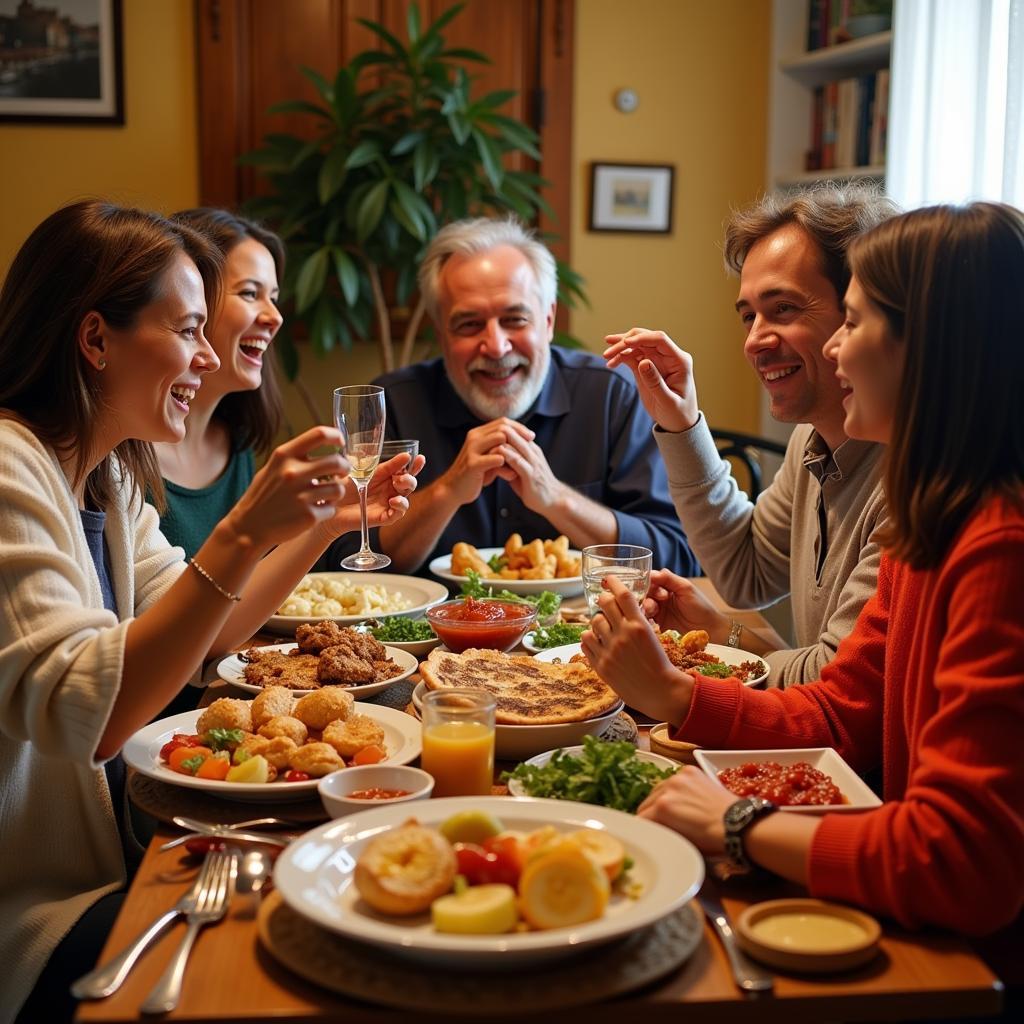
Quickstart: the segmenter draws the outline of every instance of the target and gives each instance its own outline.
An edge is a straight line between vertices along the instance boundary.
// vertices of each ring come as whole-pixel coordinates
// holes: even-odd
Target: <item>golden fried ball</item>
[[[288,689],[282,686],[271,686],[266,688],[253,700],[251,707],[253,726],[257,731],[265,723],[275,716],[286,715],[291,715],[296,699],[293,693]]]
[[[268,740],[264,737],[260,737],[267,745],[260,751],[271,766],[281,773],[290,767],[292,758],[299,747],[293,740],[286,736],[281,735]]]
[[[330,744],[321,742],[303,744],[293,752],[290,761],[290,767],[295,770],[304,772],[313,777],[322,777],[332,772],[345,767],[345,761]]]
[[[298,700],[291,713],[310,729],[321,731],[331,722],[349,717],[354,704],[354,697],[347,691],[335,686],[329,686],[306,695]]]
[[[288,738],[298,746],[306,742],[308,735],[307,727],[302,721],[289,715],[282,714],[273,717],[260,726],[258,734],[269,739],[283,736]]]
[[[383,728],[373,719],[363,714],[352,714],[347,719],[330,723],[323,731],[323,741],[330,744],[342,757],[351,758],[361,749],[374,744],[383,746],[385,736]]]
[[[251,706],[251,702],[241,699],[224,697],[216,700],[201,714],[196,725],[196,732],[201,734],[212,729],[237,729],[247,732],[253,732]]]

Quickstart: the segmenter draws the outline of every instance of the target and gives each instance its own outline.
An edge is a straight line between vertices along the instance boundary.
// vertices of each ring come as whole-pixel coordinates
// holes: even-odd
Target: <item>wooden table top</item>
[[[773,995],[746,997],[735,986],[723,948],[707,922],[701,943],[687,962],[664,981],[611,1001],[568,1012],[572,1020],[583,1014],[594,1024],[633,1018],[651,1024],[685,1021],[746,1022],[955,1018],[998,1014],[1001,1006],[1001,983],[963,940],[939,933],[908,933],[884,921],[879,957],[854,972],[818,977],[777,972]],[[343,1020],[348,1024],[388,1024],[409,1019],[409,1013],[345,998],[300,979],[278,963],[260,945],[251,908],[236,900],[224,921],[201,931],[188,965],[181,1004],[165,1019],[203,1024],[264,1020],[283,1022]],[[180,833],[171,826],[161,826],[152,840],[103,952],[104,961],[121,950],[155,918],[174,903],[190,882],[197,866],[180,848],[161,853],[160,844]],[[163,971],[185,928],[179,922],[140,960],[121,989],[108,999],[79,1005],[76,1021],[110,1023],[139,1020],[139,1007]],[[733,918],[754,901],[804,894],[797,886],[764,876],[753,880],[731,880],[720,885],[723,902]],[[754,611],[735,616],[754,628],[764,628],[764,620]],[[416,1020],[450,1020],[452,1015],[416,1012]],[[471,1015],[474,1021],[511,1019]],[[704,580],[699,584],[724,608]]]

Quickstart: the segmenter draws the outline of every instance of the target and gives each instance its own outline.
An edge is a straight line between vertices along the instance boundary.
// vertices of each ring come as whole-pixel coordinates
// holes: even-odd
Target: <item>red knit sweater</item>
[[[809,888],[813,895],[847,901],[895,918],[906,926],[938,925],[969,934],[986,934],[1014,920],[1024,906],[1024,512],[995,497],[973,514],[938,569],[919,571],[883,556],[876,595],[866,603],[853,630],[817,682],[784,690],[754,691],[735,682],[698,678],[690,712],[677,736],[713,749],[753,749],[832,746],[860,773],[883,764],[885,804],[869,812],[825,815],[810,849]]]

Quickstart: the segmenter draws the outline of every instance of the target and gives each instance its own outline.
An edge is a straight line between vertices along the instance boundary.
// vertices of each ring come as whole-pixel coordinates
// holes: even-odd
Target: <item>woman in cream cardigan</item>
[[[359,523],[358,507],[347,492],[339,432],[318,426],[275,450],[243,496],[188,562],[163,537],[146,491],[161,499],[161,479],[151,444],[181,439],[190,400],[219,361],[202,333],[208,309],[216,306],[222,257],[202,236],[153,214],[87,200],[58,210],[35,230],[15,257],[0,294],[0,689],[0,1021],[11,1021],[23,1003],[22,1020],[61,1020],[71,1014],[67,983],[94,963],[127,878],[131,853],[117,753],[127,739],[164,707],[206,659],[244,642],[273,612],[331,540]],[[372,517],[379,525],[403,514],[415,482],[413,474],[388,475],[406,460],[401,456],[378,471]]]

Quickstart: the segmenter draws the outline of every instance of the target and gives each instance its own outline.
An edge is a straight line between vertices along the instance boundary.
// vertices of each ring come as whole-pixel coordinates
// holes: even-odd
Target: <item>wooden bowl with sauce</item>
[[[742,912],[736,922],[737,938],[742,948],[752,957],[775,968],[800,972],[826,973],[855,969],[876,956],[881,932],[878,922],[868,914],[844,905],[812,899],[793,898],[768,901],[752,905]]]
[[[318,784],[317,789],[325,809],[330,817],[337,818],[375,806],[427,799],[433,791],[434,779],[429,773],[417,768],[400,765],[377,764],[347,767],[323,777]]]

